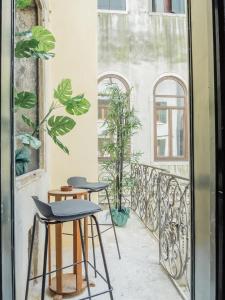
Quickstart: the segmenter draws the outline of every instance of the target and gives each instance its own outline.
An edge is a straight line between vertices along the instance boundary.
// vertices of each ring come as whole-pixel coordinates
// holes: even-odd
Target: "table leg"
[[[62,224],[58,224],[56,225],[55,226],[55,236],[56,242],[55,240],[56,246],[56,269],[62,268],[63,255],[62,254]],[[62,293],[62,277],[63,273],[62,270],[60,270],[56,272],[56,289],[57,293]],[[61,197],[59,196],[58,196],[54,199],[57,201],[61,201]]]
[[[88,234],[89,236],[88,227],[88,220],[89,222],[88,218],[85,218],[84,221],[84,234],[85,244],[85,248],[87,260],[88,260],[89,247],[88,242]],[[84,196],[84,200],[88,200],[88,197],[86,193]]]
[[[49,232],[48,249],[48,271],[51,272],[51,226],[48,227]],[[49,274],[49,287],[51,284],[51,274]],[[50,195],[48,195],[48,203],[50,203]]]
[[[73,224],[73,236],[74,234],[73,241],[73,246],[74,256],[73,254],[74,263],[83,261],[82,260],[81,241],[80,231],[79,227],[79,223],[78,221],[74,221]],[[83,282],[82,275],[82,265],[81,263],[74,266],[74,272],[76,275],[76,290],[78,291],[82,289]]]

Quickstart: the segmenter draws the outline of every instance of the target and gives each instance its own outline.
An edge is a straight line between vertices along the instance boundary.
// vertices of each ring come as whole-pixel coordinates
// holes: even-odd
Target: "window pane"
[[[164,12],[164,0],[152,0],[152,11],[155,12]]]
[[[180,14],[184,14],[185,12],[185,1],[183,0],[173,0],[172,3],[172,9],[173,13]]]
[[[110,0],[98,0],[98,9],[109,10],[110,8]]]
[[[185,92],[184,89],[181,84],[177,81],[173,79],[166,79],[162,81],[157,85],[155,92],[156,95],[168,95],[181,96],[185,96]]]
[[[184,155],[184,111],[182,110],[173,110],[172,113],[172,137],[173,155],[175,157],[183,157]]]
[[[126,10],[126,0],[110,0],[110,9],[113,10]]]
[[[157,106],[162,107],[164,106],[169,107],[173,106],[174,107],[184,107],[185,102],[184,99],[185,98],[171,98],[161,97],[157,97],[155,98],[156,104]]]
[[[16,112],[15,119],[15,125],[16,135],[29,132],[27,125],[23,122],[22,117],[23,114],[30,118],[36,125],[39,119],[39,113],[38,109],[39,101],[39,90],[38,83],[39,79],[38,66],[38,61],[34,59],[15,59],[15,87],[18,92],[24,91],[28,91],[37,94],[37,104],[34,108],[27,110],[20,109]],[[16,31],[20,32],[25,31],[33,26],[38,25],[38,10],[37,6],[33,4],[28,10],[17,10],[16,15]],[[35,150],[31,149],[31,161],[28,165],[28,172],[38,169],[40,165],[39,158],[39,150]],[[21,148],[21,144],[18,140],[17,143],[16,148]]]
[[[169,136],[168,115],[168,110],[159,110],[158,109],[156,118],[157,120],[156,125],[157,123],[157,157],[167,157],[169,154],[169,146],[168,142],[169,140]]]

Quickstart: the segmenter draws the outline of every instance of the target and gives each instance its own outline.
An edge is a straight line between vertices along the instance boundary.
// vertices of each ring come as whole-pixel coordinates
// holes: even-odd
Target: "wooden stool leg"
[[[56,269],[62,268],[63,259],[62,250],[62,224],[58,224],[56,225],[55,226],[55,236],[56,242],[55,240],[56,246]],[[64,271],[60,270],[56,272],[56,289],[57,293],[62,293],[62,289],[63,285],[62,278],[63,272]],[[61,197],[59,196],[58,196],[54,199],[57,201],[61,201]]]
[[[74,263],[83,261],[82,260],[81,243],[81,242],[79,223],[78,221],[74,221],[73,224],[73,236],[74,234],[73,241],[73,259]],[[82,288],[82,264],[80,263],[74,266],[74,272],[76,275],[76,287],[77,291],[81,290]]]
[[[48,272],[51,272],[51,226],[49,226],[49,233],[48,237],[49,235],[48,248]],[[49,274],[49,287],[51,284],[51,274]],[[50,203],[50,195],[48,195],[48,203]]]

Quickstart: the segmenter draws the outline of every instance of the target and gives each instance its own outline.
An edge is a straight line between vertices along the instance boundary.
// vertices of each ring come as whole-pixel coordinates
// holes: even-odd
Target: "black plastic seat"
[[[104,190],[110,186],[106,183],[100,182],[87,182],[87,179],[84,177],[80,177],[74,176],[76,177],[72,177],[67,180],[68,184],[73,186],[74,187],[79,189],[83,189],[87,190],[91,192],[99,192]]]
[[[105,191],[111,219],[111,224],[99,224],[101,225],[108,226],[110,225],[114,232],[114,235],[119,259],[121,259],[121,257],[119,245],[116,231],[114,222],[113,221],[111,206],[108,190],[109,185],[108,183],[100,182],[88,182],[86,177],[75,176],[71,177],[67,180],[68,184],[73,186],[74,188],[87,190],[89,194],[89,201],[91,201],[91,194],[97,192]],[[93,252],[94,266],[96,269],[96,258],[95,251],[94,232],[92,220],[91,221],[91,232],[92,244]],[[108,228],[104,231],[106,231],[111,228]],[[95,271],[95,276],[97,276],[97,274]]]
[[[46,204],[40,201],[39,201],[37,197],[33,197],[34,200],[36,205],[43,216],[49,220],[62,221],[76,220],[81,219],[93,214],[97,213],[101,211],[101,208],[97,205],[95,203],[84,200],[69,200],[57,202],[53,202],[46,205]]]
[[[110,300],[113,300],[112,288],[111,286],[106,260],[99,225],[95,214],[101,211],[101,208],[96,204],[92,202],[79,199],[73,200],[68,200],[50,203],[45,203],[39,200],[37,196],[32,196],[33,199],[36,205],[42,216],[37,213],[34,217],[32,234],[28,268],[27,280],[26,285],[25,300],[28,300],[29,290],[29,285],[30,281],[42,277],[41,300],[45,300],[45,294],[46,276],[51,273],[77,265],[83,263],[85,271],[85,279],[87,283],[88,296],[84,298],[80,298],[80,300],[92,299],[104,294],[109,293]],[[60,224],[70,221],[75,221],[79,222],[79,226],[81,241],[83,257],[83,261],[74,263],[69,266],[63,267],[49,273],[46,272],[47,268],[48,243],[49,241],[49,226],[55,224]],[[98,272],[96,268],[87,260],[87,255],[85,249],[84,237],[82,228],[82,224],[81,220],[89,216],[92,220],[93,218],[97,230],[99,241],[103,262],[105,273],[106,278]],[[43,273],[42,275],[30,278],[32,258],[33,252],[35,232],[37,220],[45,225],[45,237],[44,250]],[[107,284],[108,289],[104,291],[94,295],[91,294],[89,277],[87,265],[89,264],[101,277]]]

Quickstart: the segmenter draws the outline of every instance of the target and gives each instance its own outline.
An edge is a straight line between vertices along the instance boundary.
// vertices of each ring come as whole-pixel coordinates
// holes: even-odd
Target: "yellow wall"
[[[97,180],[97,130],[96,126],[97,118],[97,26],[97,0],[69,0],[63,1],[57,0],[50,0],[50,23],[51,29],[56,38],[56,57],[52,60],[51,65],[52,86],[54,89],[63,78],[70,78],[73,84],[74,94],[84,93],[91,103],[91,109],[87,114],[76,118],[77,125],[74,131],[63,138],[63,142],[67,145],[70,151],[69,157],[51,142],[49,150],[50,155],[49,166],[51,185],[52,188],[57,188],[66,183],[66,179],[70,176],[74,175],[87,177],[91,180]]]

